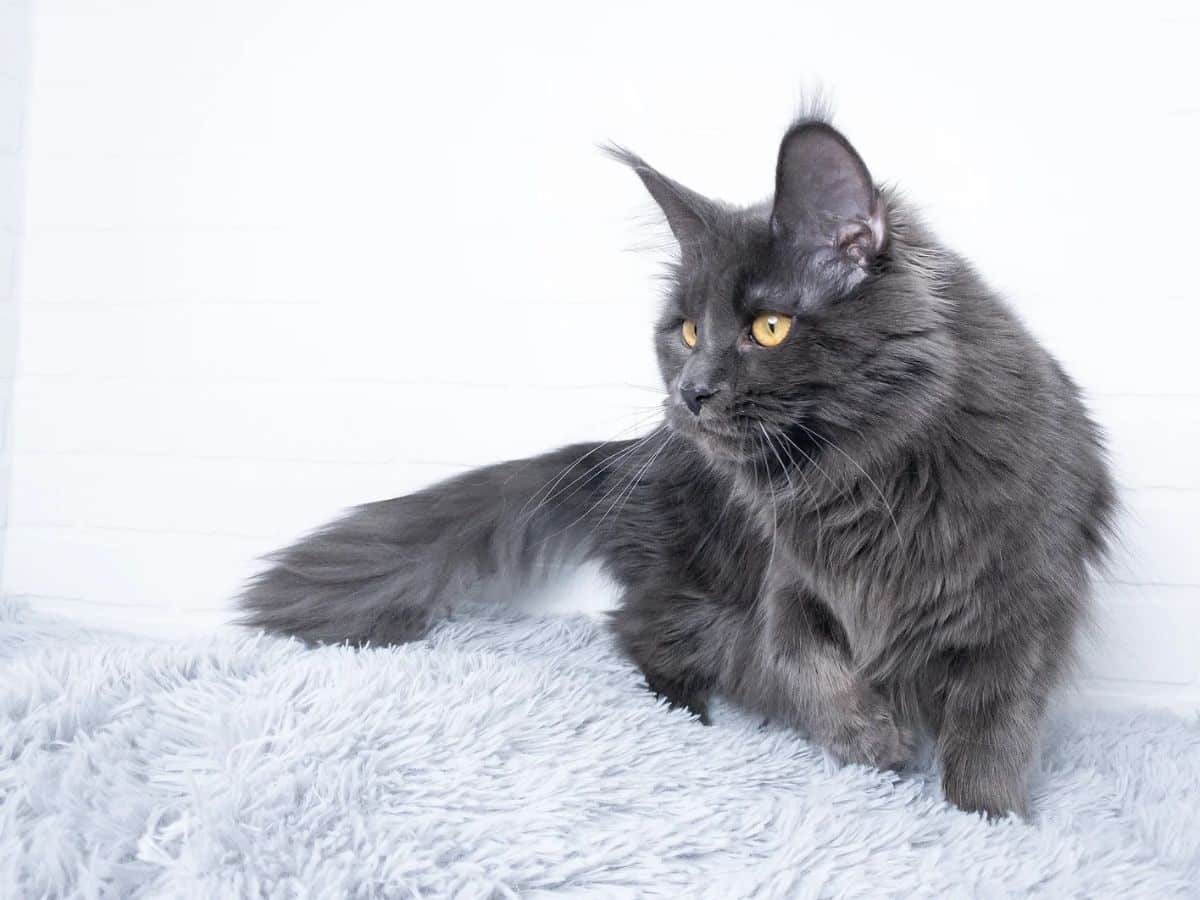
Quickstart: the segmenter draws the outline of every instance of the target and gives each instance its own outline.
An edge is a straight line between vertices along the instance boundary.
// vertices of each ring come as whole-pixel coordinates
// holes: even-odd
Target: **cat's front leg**
[[[1033,666],[1023,654],[991,649],[957,653],[948,683],[938,736],[938,750],[945,798],[964,810],[982,812],[993,818],[1012,813],[1028,816],[1028,775],[1035,752],[1040,718],[1044,707],[1049,675]]]
[[[619,610],[612,617],[611,624],[624,651],[642,670],[649,688],[672,707],[689,710],[704,724],[709,724],[708,699],[718,680],[721,661],[727,657],[727,649],[740,629],[745,616],[738,608],[708,595],[699,587],[677,577],[668,582],[655,580],[626,591]]]
[[[764,610],[754,666],[746,669],[757,677],[740,679],[741,693],[749,701],[799,727],[843,762],[863,764],[881,768],[899,768],[910,761],[913,751],[913,734],[899,719],[888,700],[856,671],[844,630],[827,606],[812,593],[791,583],[771,590]]]
[[[826,709],[807,710],[804,724],[810,734],[843,763],[867,765],[882,769],[899,769],[909,763],[913,754],[914,742],[911,730],[900,722],[891,706],[881,694],[865,684],[852,682],[844,692],[823,696],[819,693],[812,699]]]

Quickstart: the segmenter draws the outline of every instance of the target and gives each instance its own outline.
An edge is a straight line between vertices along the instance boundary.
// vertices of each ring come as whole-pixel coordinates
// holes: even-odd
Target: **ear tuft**
[[[772,216],[772,226],[777,236],[805,249],[832,248],[845,264],[866,269],[886,244],[886,227],[883,204],[865,164],[851,145],[836,129],[824,122],[807,120],[796,124],[787,132],[781,144],[776,176],[776,191]]]
[[[717,203],[667,177],[644,161],[640,156],[618,145],[611,143],[600,148],[614,159],[632,169],[638,176],[667,219],[668,225],[685,253],[705,241],[713,233],[720,211]]]

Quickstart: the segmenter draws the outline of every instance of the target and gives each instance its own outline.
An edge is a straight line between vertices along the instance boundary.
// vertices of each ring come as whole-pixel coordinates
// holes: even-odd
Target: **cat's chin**
[[[717,463],[735,463],[743,461],[746,455],[747,439],[742,433],[730,427],[687,414],[676,414],[668,415],[668,424],[674,432],[688,439],[710,460]]]

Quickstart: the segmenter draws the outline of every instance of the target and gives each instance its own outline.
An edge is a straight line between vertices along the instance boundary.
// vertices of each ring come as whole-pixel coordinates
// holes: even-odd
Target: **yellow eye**
[[[682,340],[688,348],[695,348],[698,338],[698,333],[696,323],[690,319],[685,319],[682,324],[681,329]]]
[[[778,346],[786,337],[790,329],[792,317],[781,313],[764,313],[757,316],[751,325],[751,332],[756,342],[762,346],[768,348]]]

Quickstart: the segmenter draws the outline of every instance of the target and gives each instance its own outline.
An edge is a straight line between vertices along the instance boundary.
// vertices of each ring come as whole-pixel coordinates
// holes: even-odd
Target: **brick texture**
[[[638,220],[649,208],[634,179],[595,152],[595,142],[615,137],[698,190],[742,201],[769,193],[774,143],[794,107],[798,85],[817,76],[836,89],[840,119],[875,170],[922,202],[932,223],[980,266],[1078,378],[1109,433],[1125,506],[1122,547],[1098,594],[1096,626],[1085,648],[1084,689],[1102,697],[1200,707],[1200,468],[1200,370],[1194,354],[1197,297],[1186,268],[1200,195],[1188,173],[1200,156],[1200,117],[1187,72],[1200,24],[1184,2],[1075,14],[1039,4],[1033,31],[1027,14],[988,20],[989,40],[972,39],[972,7],[876,12],[871,29],[846,30],[840,9],[776,5],[768,18],[665,4],[592,8],[479,5],[466,28],[453,7],[245,0],[116,4],[70,0],[0,3],[0,423],[8,429],[4,589],[83,619],[152,631],[187,632],[226,620],[229,597],[259,555],[353,503],[402,493],[463,468],[576,440],[634,433],[659,401],[650,339],[664,231]],[[1114,45],[1137,57],[1114,66]]]

